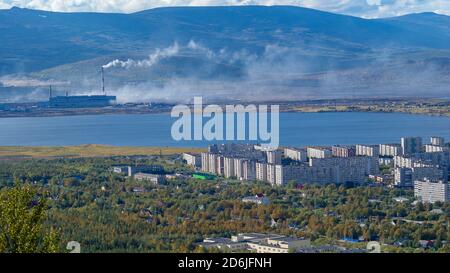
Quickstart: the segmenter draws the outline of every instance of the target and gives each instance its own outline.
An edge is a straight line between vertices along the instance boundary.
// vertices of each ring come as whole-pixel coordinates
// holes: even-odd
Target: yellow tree
[[[37,193],[30,185],[22,185],[17,182],[14,187],[0,192],[0,252],[5,253],[50,253],[58,251],[58,245],[56,241],[56,233],[52,231],[45,232],[42,224],[46,216],[46,210],[47,206],[45,198],[38,198]]]

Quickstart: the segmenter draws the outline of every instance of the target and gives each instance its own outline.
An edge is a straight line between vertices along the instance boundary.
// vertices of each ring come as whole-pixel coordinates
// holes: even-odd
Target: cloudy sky
[[[292,5],[312,8],[339,13],[348,14],[368,18],[373,18],[394,16],[417,12],[433,12],[450,15],[450,0],[0,0],[0,9],[5,9],[15,6],[27,8],[48,10],[55,11],[86,11],[109,12],[123,12],[128,13],[156,7],[169,6],[202,6],[235,5]]]

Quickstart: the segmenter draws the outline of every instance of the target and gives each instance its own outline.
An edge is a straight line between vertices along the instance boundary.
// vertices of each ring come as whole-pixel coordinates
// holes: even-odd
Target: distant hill
[[[33,96],[41,97],[46,93],[36,91],[53,82],[57,90],[81,93],[92,92],[99,89],[99,68],[117,59],[106,71],[108,89],[128,101],[143,98],[169,100],[173,94],[188,97],[198,93],[214,97],[227,95],[245,99],[263,98],[286,99],[298,98],[368,96],[448,96],[450,64],[450,17],[431,13],[412,14],[399,17],[371,20],[291,6],[242,6],[238,7],[181,7],[153,9],[131,14],[87,13],[61,13],[15,8],[0,11],[0,76],[4,89],[0,88],[0,100],[8,99],[11,87],[28,87]]]

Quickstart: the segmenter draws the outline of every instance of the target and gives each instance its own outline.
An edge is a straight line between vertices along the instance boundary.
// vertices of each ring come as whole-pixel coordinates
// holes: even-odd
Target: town
[[[207,152],[195,155],[186,153],[182,156],[187,164],[195,167],[203,173],[221,176],[232,179],[251,181],[257,180],[267,182],[274,186],[281,186],[291,183],[311,183],[315,184],[342,183],[352,183],[361,184],[369,181],[374,185],[383,185],[391,187],[413,188],[417,197],[424,201],[433,203],[437,201],[445,202],[449,201],[450,193],[448,184],[449,162],[449,144],[441,137],[431,137],[429,143],[423,144],[422,137],[402,137],[400,143],[371,145],[354,145],[325,147],[285,148],[273,150],[256,145],[242,144],[220,144],[210,145]],[[197,173],[195,177],[202,177],[202,173]],[[203,175],[204,179],[208,175]]]

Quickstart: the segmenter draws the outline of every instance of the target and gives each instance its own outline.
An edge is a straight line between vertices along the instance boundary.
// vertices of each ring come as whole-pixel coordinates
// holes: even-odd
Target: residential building
[[[395,168],[394,175],[394,183],[396,186],[403,187],[412,187],[413,185],[413,181],[412,168]]]
[[[445,146],[445,141],[443,137],[438,137],[434,136],[430,138],[430,141],[431,145],[440,146]]]
[[[441,181],[437,182],[432,182],[428,180],[424,180],[420,181],[414,181],[414,194],[417,198],[423,202],[434,203],[439,201],[442,202],[448,202],[450,199],[450,191],[449,184]]]
[[[113,172],[116,173],[120,174],[121,173],[128,173],[128,166],[114,166],[113,168]]]
[[[428,153],[439,152],[443,152],[449,149],[446,149],[447,147],[440,146],[428,144],[427,144],[423,147],[425,147],[425,152]]]
[[[310,239],[290,237],[274,234],[248,233],[242,233],[235,236],[232,236],[231,239],[225,238],[208,238],[198,245],[207,248],[217,248],[230,250],[234,252],[245,251],[250,251],[258,253],[282,253],[297,252],[303,249],[309,249],[311,245]]]
[[[402,149],[401,145],[397,144],[380,144],[379,147],[379,155],[385,157],[392,157],[402,155]]]
[[[201,153],[201,170],[204,172],[209,172],[210,168],[209,170],[209,153]]]
[[[271,201],[262,194],[256,194],[258,195],[245,197],[242,200],[242,202],[247,203],[254,203],[260,205],[269,205]]]
[[[256,180],[263,181],[267,181],[267,165],[266,163],[256,162],[255,168],[256,170]]]
[[[225,157],[224,160],[224,176],[225,178],[229,178],[234,177],[235,173],[234,163],[234,159],[229,157]]]
[[[359,156],[378,157],[379,155],[379,146],[377,145],[356,145],[356,155]]]
[[[202,165],[202,157],[198,155],[187,153],[183,153],[183,160],[185,160],[187,165],[193,166],[196,167],[201,167]]]
[[[308,161],[307,155],[307,151],[304,149],[289,148],[285,148],[284,151],[284,156],[287,158],[289,158],[296,161],[304,162]]]
[[[267,159],[267,163],[272,164],[281,164],[282,154],[283,153],[279,150],[271,150],[266,152]]]
[[[308,158],[328,158],[332,156],[332,152],[329,148],[321,147],[307,147],[307,154]]]
[[[250,181],[255,180],[256,178],[256,162],[248,160],[244,160],[243,163],[242,167],[243,173],[243,180]]]
[[[243,165],[244,159],[238,158],[234,158],[234,177],[241,180],[243,179]]]
[[[407,155],[411,155],[415,153],[420,153],[422,148],[422,138],[420,137],[402,137],[401,140],[402,154]]]
[[[139,165],[135,166],[128,166],[128,176],[131,177],[135,174],[141,172],[150,173],[161,174],[165,171],[164,170],[163,166],[157,165]]]
[[[332,155],[336,157],[351,157],[356,156],[356,148],[353,146],[332,146]]]
[[[267,164],[266,168],[267,172],[267,182],[268,182],[273,185],[276,185],[277,181],[276,180],[276,171],[275,166],[277,165],[271,164]]]
[[[135,174],[134,175],[134,179],[140,181],[146,181],[151,182],[151,183],[156,185],[163,184],[165,181],[164,176],[155,174],[141,173],[137,173]]]

